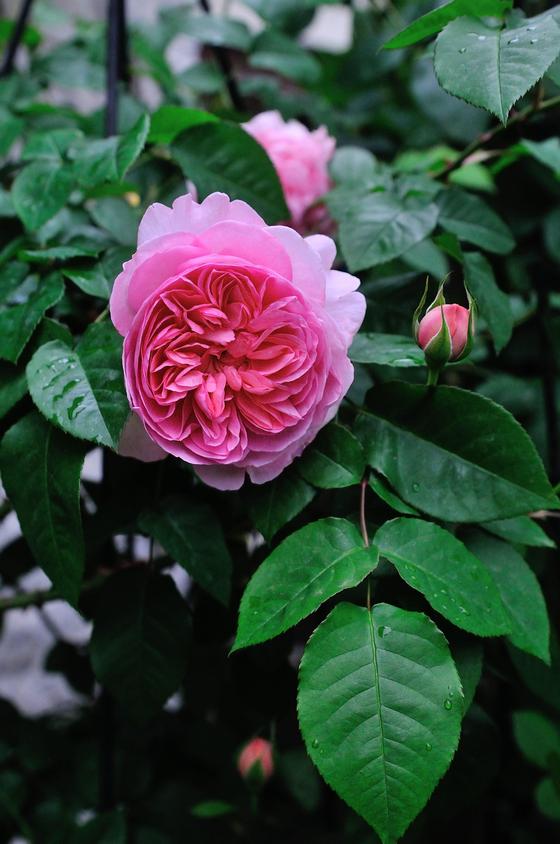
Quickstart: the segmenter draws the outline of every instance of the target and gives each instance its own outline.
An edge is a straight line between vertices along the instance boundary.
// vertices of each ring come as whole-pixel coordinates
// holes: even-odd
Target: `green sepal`
[[[465,359],[471,353],[474,342],[475,320],[477,309],[477,305],[476,301],[470,292],[465,282],[464,284],[465,290],[467,298],[469,314],[468,333],[467,341],[463,350],[459,356],[455,360],[455,362],[459,362]]]
[[[426,279],[424,291],[420,301],[413,315],[412,326],[413,332],[416,342],[418,342],[418,335],[420,319],[427,297],[429,286],[429,277],[426,277]]]

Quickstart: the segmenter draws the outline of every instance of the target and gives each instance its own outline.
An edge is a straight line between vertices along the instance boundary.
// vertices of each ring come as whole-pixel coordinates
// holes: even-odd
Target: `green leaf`
[[[417,19],[383,45],[385,49],[398,49],[410,46],[426,38],[439,32],[451,21],[458,17],[466,15],[481,16],[492,16],[501,17],[512,5],[512,0],[453,0]]]
[[[559,503],[554,494],[532,441],[510,413],[490,400],[468,391],[446,386],[431,388],[398,382],[392,382],[374,387],[368,395],[368,407],[358,418],[354,431],[365,447],[367,460],[373,468],[382,473],[406,502],[439,519],[462,522],[507,518],[540,509],[558,508]]]
[[[560,711],[560,648],[557,637],[551,629],[550,651],[551,659],[550,666],[531,655],[510,645],[508,649],[514,666],[529,690],[554,708]]]
[[[287,470],[271,482],[249,488],[249,509],[256,528],[265,538],[269,542],[280,529],[294,518],[311,502],[315,495],[315,490],[308,484],[293,470]]]
[[[530,547],[555,548],[555,543],[531,517],[527,516],[519,516],[511,519],[496,520],[488,522],[482,523],[481,527],[493,534],[513,544],[525,545]]]
[[[46,311],[57,303],[62,297],[64,290],[62,279],[58,273],[53,273],[43,279],[33,275],[26,278],[0,303],[0,358],[11,362],[16,363],[38,324]]]
[[[538,142],[527,140],[521,141],[521,147],[531,156],[545,166],[553,170],[558,178],[560,175],[560,138],[556,137],[551,137],[544,141]]]
[[[459,239],[473,244],[488,251],[500,254],[507,254],[514,248],[515,242],[509,228],[497,214],[487,206],[483,200],[476,196],[456,188],[440,192],[437,200],[439,207],[439,222],[442,227],[449,232],[456,235]]]
[[[38,264],[50,264],[54,262],[65,262],[80,257],[95,257],[99,252],[98,248],[87,247],[72,245],[61,245],[38,250],[22,250],[17,254],[20,260]]]
[[[190,618],[187,606],[170,577],[148,572],[147,566],[136,566],[111,576],[103,586],[96,608],[90,653],[94,673],[100,682],[109,689],[135,720],[144,721],[156,713],[176,690],[184,677],[190,640]]]
[[[2,133],[0,137],[0,156],[5,156],[10,150],[14,142],[22,133],[25,126],[24,122],[0,105],[0,124],[2,127]]]
[[[28,137],[22,152],[22,160],[44,159],[54,160],[61,164],[64,156],[71,144],[83,137],[82,132],[74,128],[62,128],[43,131],[35,132]]]
[[[27,366],[29,389],[34,402],[46,418],[73,436],[116,448],[130,409],[125,392],[121,361],[122,351],[122,340],[110,323],[102,322],[89,326],[75,350],[62,342],[55,340],[40,347]]]
[[[480,640],[469,637],[466,641],[462,640],[452,648],[452,653],[461,682],[464,698],[463,712],[466,714],[472,704],[482,673],[484,652],[482,644]]]
[[[493,270],[485,256],[480,253],[464,253],[465,282],[470,292],[476,301],[478,310],[488,326],[493,339],[496,353],[500,352],[510,340],[514,324],[513,315],[508,296],[500,290],[496,282]]]
[[[535,791],[535,799],[541,813],[546,817],[553,821],[560,822],[560,797],[557,786],[552,778],[546,776],[538,785]]]
[[[479,636],[498,636],[510,632],[510,624],[497,588],[483,563],[450,533],[434,524],[419,519],[398,518],[384,524],[377,532],[373,541],[382,556],[390,560],[404,580],[413,588],[421,592],[434,609],[458,627]]]
[[[376,184],[378,178],[384,171],[384,167],[371,152],[361,147],[349,146],[337,148],[329,164],[330,174],[335,183],[347,186],[354,185],[360,188]]]
[[[173,496],[165,499],[158,505],[142,513],[139,522],[140,529],[158,541],[168,555],[184,567],[194,580],[220,602],[227,605],[229,599],[232,563],[221,528],[210,508],[202,502],[195,502],[184,496]]]
[[[377,550],[372,547],[365,548],[359,531],[352,523],[340,518],[326,518],[309,524],[287,537],[264,561],[248,583],[240,604],[238,630],[232,651],[265,641],[280,634],[312,613],[326,600],[343,590],[357,585],[376,567],[378,559]]]
[[[122,269],[123,262],[130,257],[130,250],[116,247],[107,252],[101,260],[97,262],[93,268],[64,268],[63,273],[86,294],[108,300],[116,277]]]
[[[372,472],[369,478],[369,485],[376,495],[390,507],[396,511],[405,515],[420,515],[418,510],[402,501],[390,488],[383,477]]]
[[[74,145],[70,151],[74,165],[74,171],[79,184],[86,188],[92,187],[107,181],[121,181],[143,149],[149,132],[150,120],[148,114],[142,114],[130,130],[125,134],[97,140],[84,140]]]
[[[437,38],[434,61],[436,73],[441,86],[447,91],[471,104],[485,109],[506,124],[511,107],[533,86],[541,79],[558,55],[560,35],[560,28],[552,17],[541,20],[533,20],[530,28],[525,21],[522,26],[500,29],[493,28],[473,17],[462,17],[450,22]]]
[[[360,483],[365,467],[365,460],[361,444],[347,428],[332,422],[320,433],[311,446],[307,448],[297,465],[299,471],[307,481],[317,487],[326,489],[335,488],[341,488]]]
[[[402,368],[417,367],[426,365],[424,353],[412,338],[398,335],[365,332],[357,335],[350,348],[349,355],[351,360],[357,363],[384,365]]]
[[[133,248],[136,244],[139,219],[137,212],[132,208],[124,198],[107,196],[97,199],[88,203],[88,210],[95,223],[109,234],[113,240],[122,245]]]
[[[406,199],[384,192],[376,192],[356,197],[352,205],[346,207],[345,212],[340,220],[340,242],[342,251],[351,273],[387,262],[401,255],[430,234],[436,225],[439,210],[436,205],[414,197]]]
[[[318,82],[321,76],[321,65],[310,53],[291,38],[271,29],[265,29],[255,40],[249,59],[250,66],[273,72],[299,83],[306,85],[312,85]]]
[[[66,203],[74,186],[75,178],[72,168],[66,164],[62,166],[55,160],[40,160],[32,163],[19,172],[13,184],[12,191],[12,199],[17,214],[28,230],[33,231],[37,229],[54,216]]]
[[[550,664],[550,627],[547,609],[540,585],[532,570],[518,552],[510,544],[478,531],[470,535],[466,541],[467,546],[488,568],[500,593],[510,619],[511,632],[508,638],[516,647]]]
[[[441,251],[431,239],[427,239],[420,242],[404,253],[401,257],[405,264],[421,272],[427,273],[439,280],[443,279],[449,272],[449,263],[444,252]]]
[[[223,191],[232,199],[241,199],[247,202],[270,223],[288,219],[289,215],[276,171],[264,150],[244,129],[237,125],[221,122],[198,125],[180,134],[171,145],[171,153],[182,169],[186,177],[194,182],[201,199],[215,191]]]
[[[17,514],[21,528],[35,558],[62,597],[76,606],[78,600],[84,564],[84,549],[79,502],[79,486],[81,469],[85,453],[83,445],[62,434],[51,426],[37,413],[32,413],[20,420],[5,434],[0,447],[0,467],[5,488]]]
[[[549,768],[549,758],[551,754],[560,754],[560,733],[555,724],[542,714],[536,711],[525,710],[514,712],[512,717],[515,740],[524,756],[535,765],[546,770]]]
[[[461,684],[444,636],[424,614],[408,612],[386,604],[378,604],[371,610],[340,602],[308,641],[300,666],[298,702],[299,723],[309,755],[328,784],[375,829],[384,844],[394,844],[425,805],[437,783],[449,766],[458,744],[462,712]]]
[[[209,122],[215,122],[219,119],[214,115],[204,110],[172,105],[163,105],[152,115],[150,131],[147,139],[148,143],[167,144],[173,141],[175,137],[183,131],[196,125]]]
[[[205,14],[207,13],[193,14],[189,11],[185,10],[186,15],[183,30],[192,38],[205,44],[217,47],[228,47],[242,51],[248,51],[251,41],[251,35],[247,27],[243,22],[222,16]]]

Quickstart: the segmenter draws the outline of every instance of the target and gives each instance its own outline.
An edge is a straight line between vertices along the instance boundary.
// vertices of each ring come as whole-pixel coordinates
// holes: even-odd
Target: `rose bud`
[[[441,369],[449,362],[456,362],[464,359],[471,351],[473,339],[475,303],[466,287],[469,309],[457,304],[446,304],[443,292],[443,283],[439,289],[436,298],[428,308],[424,317],[420,319],[420,315],[424,307],[428,286],[427,284],[419,305],[414,314],[413,327],[417,343],[423,349],[429,371],[428,384],[435,384]]]
[[[330,181],[328,171],[328,164],[334,153],[336,141],[328,133],[324,125],[312,131],[297,120],[285,121],[278,111],[269,111],[258,114],[245,124],[244,128],[266,151],[276,170],[283,189],[293,225],[298,227],[303,223],[307,210],[330,189]]]
[[[245,745],[240,754],[238,760],[238,770],[242,777],[250,781],[262,783],[267,781],[272,775],[274,771],[274,767],[272,746],[270,742],[262,738],[254,738]]]

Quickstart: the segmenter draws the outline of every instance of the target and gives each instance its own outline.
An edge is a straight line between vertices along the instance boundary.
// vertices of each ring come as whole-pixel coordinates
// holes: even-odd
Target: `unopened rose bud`
[[[469,310],[462,306],[455,304],[448,304],[435,308],[427,313],[419,323],[417,340],[420,347],[425,350],[436,335],[442,330],[442,312],[449,334],[451,346],[449,361],[455,361],[461,356],[467,345],[469,337]]]
[[[419,305],[414,314],[413,328],[417,343],[423,349],[429,372],[428,384],[437,383],[439,373],[447,363],[464,359],[471,351],[473,339],[475,303],[467,289],[468,308],[455,304],[446,304],[443,292],[443,282],[435,299],[428,308],[426,314],[420,319],[427,297],[427,285]]]
[[[243,778],[257,782],[265,782],[271,777],[274,771],[274,766],[272,746],[270,742],[261,738],[254,738],[243,747],[238,759],[238,768],[239,772]]]

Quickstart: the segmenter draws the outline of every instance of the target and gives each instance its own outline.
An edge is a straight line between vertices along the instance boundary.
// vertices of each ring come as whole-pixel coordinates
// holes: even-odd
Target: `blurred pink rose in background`
[[[265,781],[271,777],[274,771],[273,752],[271,743],[265,739],[259,738],[254,738],[245,745],[240,754],[238,760],[238,770],[243,778],[247,778],[255,774]]]
[[[347,350],[363,319],[366,305],[354,276],[330,269],[336,255],[333,240],[320,234],[305,238],[289,227],[267,225],[249,205],[216,192],[199,204],[189,195],[178,198],[171,209],[158,203],[149,207],[140,225],[137,250],[115,282],[110,303],[112,321],[124,337],[123,364],[128,398],[135,414],[121,441],[120,452],[146,461],[171,454],[192,464],[202,480],[221,489],[239,489],[247,473],[256,484],[271,480],[299,455],[334,414],[354,377]]]
[[[446,304],[442,306],[436,306],[426,314],[420,322],[418,328],[418,344],[424,351],[430,342],[439,332],[442,326],[442,311],[449,333],[451,341],[451,352],[449,360],[453,361],[460,357],[467,344],[469,333],[469,310],[457,304]]]
[[[334,153],[336,143],[323,126],[312,132],[296,120],[285,121],[278,111],[268,111],[257,115],[244,125],[245,129],[263,146],[277,171],[294,224],[299,225],[310,206],[326,193],[330,186],[328,171],[328,164]]]

